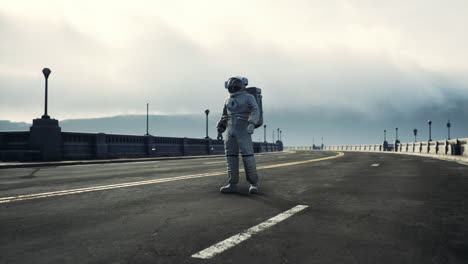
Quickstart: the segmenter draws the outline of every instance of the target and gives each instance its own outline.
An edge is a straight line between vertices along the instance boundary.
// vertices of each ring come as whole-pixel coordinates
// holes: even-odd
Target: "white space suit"
[[[217,126],[218,132],[218,138],[223,139],[221,134],[226,130],[225,150],[227,161],[228,180],[229,184],[221,188],[221,192],[225,193],[236,192],[239,179],[239,149],[242,156],[247,180],[251,185],[249,191],[251,193],[258,193],[258,178],[251,135],[254,131],[255,127],[260,121],[260,110],[254,97],[245,90],[247,83],[247,79],[240,77],[232,77],[226,83],[226,87],[229,91],[230,95],[226,100],[224,105],[222,117]]]

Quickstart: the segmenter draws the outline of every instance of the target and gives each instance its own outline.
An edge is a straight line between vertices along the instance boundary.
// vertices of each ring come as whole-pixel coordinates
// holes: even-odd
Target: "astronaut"
[[[223,193],[232,193],[237,191],[237,184],[239,180],[239,148],[242,155],[247,181],[250,183],[249,193],[254,194],[259,192],[258,178],[251,135],[254,131],[255,125],[259,124],[261,115],[259,107],[254,96],[250,94],[245,90],[248,80],[242,77],[232,77],[226,82],[225,86],[228,90],[230,95],[225,102],[221,119],[217,125],[218,139],[223,140],[222,133],[226,130],[225,151],[227,162],[228,184],[219,190]]]

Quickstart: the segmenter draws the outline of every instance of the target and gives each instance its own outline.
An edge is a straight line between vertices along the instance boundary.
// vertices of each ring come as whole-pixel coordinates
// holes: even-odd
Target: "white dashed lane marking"
[[[371,166],[373,167],[377,167],[381,165],[378,163],[373,164]]]
[[[193,258],[209,259],[216,255],[221,253],[245,241],[254,235],[259,233],[285,220],[295,214],[307,208],[307,205],[298,205],[280,214],[242,232],[232,236],[220,242],[197,253],[192,255]]]

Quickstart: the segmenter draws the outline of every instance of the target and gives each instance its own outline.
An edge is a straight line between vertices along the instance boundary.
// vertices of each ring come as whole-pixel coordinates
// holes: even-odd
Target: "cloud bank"
[[[410,114],[431,105],[433,111],[446,110],[454,105],[454,101],[468,101],[468,36],[465,32],[468,22],[468,4],[464,1],[393,1],[386,3],[371,1],[243,1],[234,5],[217,1],[179,1],[175,3],[152,1],[134,1],[130,3],[115,1],[66,1],[15,2],[11,1],[0,6],[0,105],[1,119],[28,121],[43,114],[43,80],[41,69],[48,66],[53,70],[50,79],[49,112],[54,118],[63,119],[145,113],[147,101],[153,114],[175,114],[198,113],[207,108],[219,112],[225,97],[224,80],[233,75],[248,76],[252,84],[263,89],[266,111],[315,111],[356,112],[370,119],[382,119],[390,112]]]

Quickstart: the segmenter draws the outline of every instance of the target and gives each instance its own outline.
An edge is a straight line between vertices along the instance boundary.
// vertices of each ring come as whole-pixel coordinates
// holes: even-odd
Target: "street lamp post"
[[[149,103],[147,103],[147,108],[146,123],[146,136],[150,135],[149,134]]]
[[[385,151],[389,150],[388,149],[388,142],[386,140],[386,132],[388,131],[384,130],[384,141],[382,146],[382,150]]]
[[[415,142],[417,142],[417,134],[418,130],[415,128],[413,131],[415,138]]]
[[[278,127],[277,129],[277,140],[278,142],[280,140],[279,135],[280,137],[280,132],[279,134],[280,129]]]
[[[208,109],[205,110],[206,118],[206,137],[204,138],[209,139],[208,130],[208,117],[210,110]]]
[[[262,127],[264,127],[264,143],[268,142],[266,140],[266,129],[267,125],[266,124]]]
[[[449,119],[447,124],[448,132],[448,140],[450,140],[450,133],[451,123]]]
[[[394,151],[399,151],[400,149],[398,148],[402,146],[399,146],[400,141],[398,139],[398,128],[399,127],[395,128],[396,132],[396,136],[394,144]]]
[[[432,141],[431,133],[431,129],[432,121],[431,120],[427,120],[429,121],[427,122],[429,126],[429,141]]]
[[[280,141],[282,141],[282,130],[280,130]]]
[[[41,117],[45,119],[50,119],[50,117],[48,114],[48,78],[51,72],[52,71],[48,68],[44,68],[42,71],[45,78],[45,108],[44,115]]]

